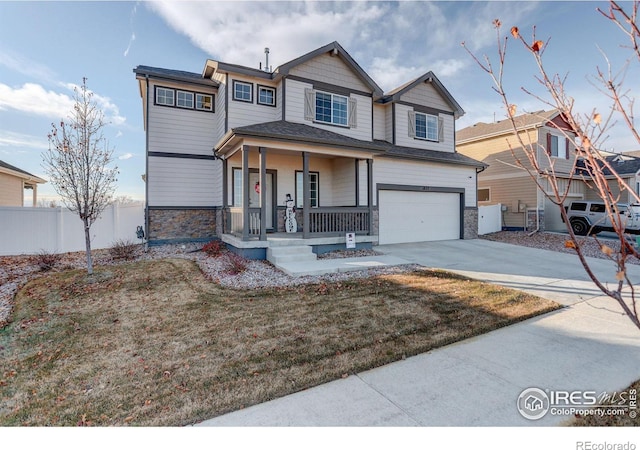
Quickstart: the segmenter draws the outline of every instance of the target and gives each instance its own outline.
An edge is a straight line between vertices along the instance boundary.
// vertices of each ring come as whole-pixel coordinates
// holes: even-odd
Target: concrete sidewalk
[[[286,273],[292,276],[321,275],[326,274],[389,267],[406,264],[410,264],[410,262],[400,256],[394,255],[375,255],[377,256],[329,259],[320,259],[312,261],[299,261],[288,263],[281,263],[277,266]]]
[[[376,249],[401,260],[441,268],[539,295],[566,305],[564,309],[401,361],[203,422],[204,426],[545,426],[561,424],[567,417],[548,414],[540,420],[532,421],[522,417],[516,409],[517,398],[525,388],[537,387],[543,390],[593,390],[598,393],[619,391],[640,377],[640,333],[622,313],[614,301],[600,295],[588,278],[576,257],[572,255],[480,240],[381,246]],[[616,272],[609,261],[592,259],[594,271],[612,283]],[[631,280],[640,281],[640,267],[634,266],[629,269]]]

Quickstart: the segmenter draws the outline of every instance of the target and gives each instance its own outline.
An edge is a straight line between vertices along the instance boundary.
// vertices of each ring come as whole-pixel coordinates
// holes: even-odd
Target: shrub
[[[121,239],[115,241],[109,249],[110,258],[115,261],[120,260],[131,260],[135,259],[138,253],[139,245],[128,239]]]
[[[203,246],[202,251],[209,256],[213,257],[217,257],[221,255],[226,249],[225,243],[220,240],[215,240],[207,243]]]
[[[34,255],[31,259],[32,263],[38,266],[41,271],[48,271],[53,269],[57,263],[61,260],[62,254],[52,253],[45,250],[41,250],[38,254]]]
[[[241,256],[231,252],[230,251],[227,255],[226,272],[232,275],[237,275],[243,272],[247,269],[247,260]]]

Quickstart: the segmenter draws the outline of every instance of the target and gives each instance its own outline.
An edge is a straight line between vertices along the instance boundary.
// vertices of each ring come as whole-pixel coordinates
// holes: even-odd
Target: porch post
[[[310,236],[310,191],[309,168],[309,152],[302,152],[303,160],[303,238],[307,240]]]
[[[249,228],[250,224],[249,209],[249,159],[249,146],[243,145],[241,150],[242,156],[242,196],[243,200],[242,205],[243,231],[242,229],[242,240],[245,241],[249,240]]]
[[[267,189],[266,180],[266,157],[267,149],[264,147],[259,147],[260,161],[259,173],[260,183],[260,240],[265,242],[266,238],[266,219],[267,215],[266,198]]]
[[[372,236],[373,228],[373,166],[373,159],[367,159],[367,192],[368,208],[369,212],[368,217],[368,230],[369,228],[368,234]]]
[[[229,232],[230,222],[230,217],[228,217],[228,162],[226,158],[222,160],[222,199],[222,234]]]
[[[359,176],[359,164],[360,160],[359,159],[355,159],[355,206],[358,207],[360,206],[360,195]]]

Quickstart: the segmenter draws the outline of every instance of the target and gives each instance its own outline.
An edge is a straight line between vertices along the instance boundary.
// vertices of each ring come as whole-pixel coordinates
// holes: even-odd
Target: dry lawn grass
[[[244,291],[225,289],[205,279],[193,261],[172,259],[98,268],[91,279],[81,270],[48,275],[27,284],[17,295],[11,323],[0,332],[0,426],[118,425],[185,425],[284,395],[492,330],[558,308],[557,304],[527,294],[470,280],[444,272],[424,270],[337,283],[326,283],[279,289]]]

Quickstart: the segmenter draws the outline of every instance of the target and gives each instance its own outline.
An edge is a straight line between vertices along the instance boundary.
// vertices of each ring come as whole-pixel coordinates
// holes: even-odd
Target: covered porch
[[[262,139],[258,136],[241,136],[236,129],[233,134],[215,153],[222,160],[223,212],[222,240],[238,248],[265,248],[281,241],[319,240],[319,245],[336,245],[344,242],[346,233],[354,233],[361,242],[377,242],[376,214],[373,204],[373,157],[377,149],[356,148],[346,145],[327,145],[299,140]],[[288,197],[295,210],[295,228],[289,233],[285,232],[285,220]]]

